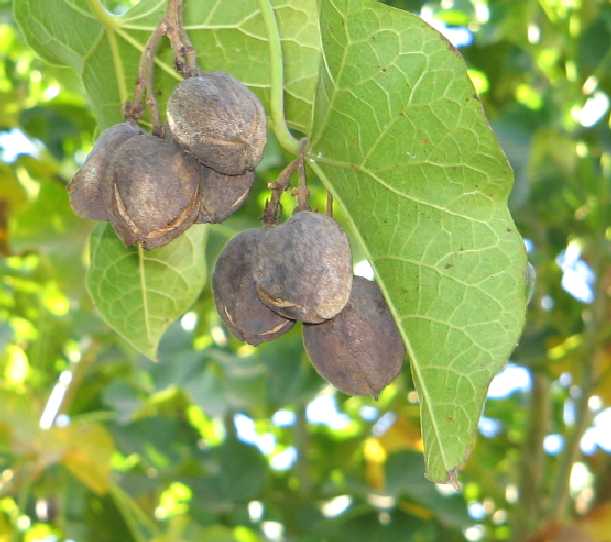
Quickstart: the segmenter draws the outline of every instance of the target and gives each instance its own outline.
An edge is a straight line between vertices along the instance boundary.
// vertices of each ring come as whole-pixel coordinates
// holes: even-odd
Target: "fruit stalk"
[[[151,117],[152,131],[155,135],[160,135],[161,131],[161,125],[159,109],[154,88],[154,66],[156,55],[160,45],[161,41],[167,32],[167,25],[164,17],[150,35],[140,59],[138,73],[137,83],[135,88],[133,101],[127,104],[125,110],[125,117],[135,121],[139,120],[144,112],[143,103],[144,97],[146,94],[146,103]]]
[[[183,0],[168,0],[167,10],[165,15],[151,34],[141,55],[133,101],[127,104],[125,108],[125,118],[137,121],[141,118],[144,112],[143,103],[146,95],[146,105],[149,111],[153,135],[163,136],[160,113],[155,91],[154,80],[155,59],[162,39],[167,37],[174,52],[177,69],[185,79],[199,73],[196,63],[196,53],[182,24]]]
[[[275,225],[278,221],[280,209],[280,199],[282,194],[288,187],[290,183],[290,179],[292,175],[299,167],[300,159],[296,159],[289,163],[279,175],[276,181],[267,185],[271,192],[271,196],[265,207],[263,221],[265,225]]]
[[[196,54],[189,37],[184,29],[183,22],[183,0],[169,0],[166,18],[167,30],[167,36],[175,54],[176,66],[178,70],[184,78],[188,78],[198,74],[199,72],[197,65]]]
[[[305,169],[305,163],[304,156],[307,140],[303,140],[301,145],[300,156],[298,160],[298,171],[299,183],[296,192],[298,205],[297,206],[297,211],[303,211],[310,210],[309,201],[309,191],[307,185],[307,181]]]

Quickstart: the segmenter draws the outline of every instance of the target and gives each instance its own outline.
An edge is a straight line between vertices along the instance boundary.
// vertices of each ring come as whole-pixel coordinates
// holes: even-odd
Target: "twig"
[[[582,368],[580,387],[581,394],[575,408],[576,412],[575,426],[568,440],[558,468],[552,500],[549,511],[549,518],[561,521],[566,516],[570,492],[570,477],[573,465],[579,457],[581,440],[591,421],[592,415],[588,403],[596,383],[595,356],[601,342],[601,334],[600,330],[607,320],[607,293],[604,275],[607,263],[604,237],[600,239],[601,248],[594,247],[594,260],[591,265],[596,277],[595,299],[590,309],[585,315],[586,322],[583,337],[583,347],[580,361]]]
[[[125,107],[125,117],[137,122],[143,115],[145,97],[151,120],[152,133],[159,136],[164,135],[154,82],[155,60],[161,42],[164,37],[168,38],[175,56],[176,68],[186,78],[199,73],[196,64],[196,53],[182,24],[183,0],[168,0],[167,10],[165,15],[151,34],[140,57],[138,76],[132,101],[127,103]]]
[[[565,519],[570,492],[570,478],[573,465],[578,460],[580,453],[580,442],[586,430],[590,425],[592,417],[588,404],[589,399],[592,392],[594,375],[594,370],[592,357],[584,360],[580,396],[575,407],[576,415],[575,425],[571,434],[567,440],[565,449],[561,458],[557,473],[551,502],[549,515],[551,519],[558,520]]]
[[[305,168],[305,161],[304,157],[307,144],[307,140],[302,140],[300,147],[300,155],[298,159],[298,168],[299,184],[296,190],[297,202],[298,200],[297,209],[298,212],[308,210],[310,209],[309,202],[309,191],[307,186],[307,182]]]
[[[521,469],[519,485],[520,505],[520,511],[514,529],[514,540],[521,541],[538,528],[538,523],[541,519],[543,487],[543,478],[545,459],[543,440],[548,431],[551,417],[550,384],[548,375],[531,370],[530,372],[533,385],[530,402],[529,415],[529,425],[522,449],[521,456]]]
[[[326,193],[326,207],[325,211],[326,213],[329,217],[333,217],[333,206],[334,202],[332,193],[331,192],[327,190]]]
[[[146,104],[149,109],[153,133],[159,135],[161,131],[161,126],[159,110],[154,85],[154,63],[162,38],[167,34],[167,26],[165,17],[155,29],[150,36],[140,59],[137,82],[136,84],[133,101],[127,104],[125,108],[125,114],[126,118],[138,121],[144,112],[143,104],[144,96],[147,95]]]
[[[189,78],[199,73],[196,60],[196,52],[183,26],[183,0],[169,0],[166,18],[167,26],[167,36],[170,42],[175,55],[176,68],[184,78]]]
[[[266,204],[263,219],[264,225],[273,225],[278,222],[280,210],[280,199],[282,194],[288,187],[290,183],[290,179],[292,175],[299,167],[300,159],[297,159],[290,162],[280,174],[275,182],[268,185],[268,187],[271,191],[271,196]]]

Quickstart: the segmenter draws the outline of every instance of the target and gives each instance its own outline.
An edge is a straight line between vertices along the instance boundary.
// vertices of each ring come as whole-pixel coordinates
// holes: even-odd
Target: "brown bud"
[[[217,311],[227,326],[236,337],[252,345],[257,345],[262,342],[276,338],[291,329],[295,322],[285,318],[273,312],[258,299],[252,274],[257,243],[263,230],[250,229],[242,232],[228,243],[216,263],[213,276],[212,285]]]
[[[303,326],[303,339],[305,348],[318,372],[327,380],[342,392],[353,395],[376,395],[399,374],[406,353],[399,331],[382,294],[376,283],[359,277],[354,277],[351,295],[347,305],[339,315],[321,324]]]
[[[147,249],[163,246],[180,234],[193,224],[199,212],[199,185],[202,166],[195,160],[186,155],[173,141],[149,135],[139,135],[128,140],[119,148],[114,159],[110,173],[113,190],[112,211],[111,220],[118,236],[128,245],[140,243]]]
[[[167,109],[167,117],[171,132],[176,141],[207,166],[221,173],[236,175],[255,168],[261,159],[265,147],[267,134],[265,110],[257,97],[244,85],[229,74],[218,72],[213,72],[189,78],[180,83],[169,98]]]
[[[255,180],[255,174],[253,170],[240,175],[224,175],[204,166],[200,186],[200,211],[197,223],[221,223],[239,209],[244,203]]]
[[[119,146],[130,138],[143,132],[136,125],[129,123],[121,123],[104,130],[96,142],[93,149],[82,166],[76,173],[68,187],[71,205],[76,214],[84,218],[99,220],[108,220],[110,216],[112,193],[111,187],[107,180],[106,173]]]
[[[328,216],[305,211],[296,214],[282,225],[266,228],[258,245],[254,275],[259,298],[274,311],[286,317],[310,323],[319,323],[336,315],[343,309],[348,300],[352,284],[352,258],[348,239],[336,222]]]

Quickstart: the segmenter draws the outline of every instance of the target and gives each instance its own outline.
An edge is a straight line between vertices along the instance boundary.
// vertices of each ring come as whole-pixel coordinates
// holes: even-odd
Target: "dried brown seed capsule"
[[[382,294],[376,283],[359,277],[354,277],[351,295],[347,305],[339,315],[321,324],[303,325],[303,339],[305,348],[318,372],[339,390],[352,395],[376,395],[399,374],[406,353],[399,331]]]
[[[110,172],[113,191],[111,220],[117,234],[128,245],[140,243],[147,249],[159,247],[174,239],[193,224],[199,213],[199,186],[202,165],[183,152],[179,146],[172,141],[148,135],[140,135],[129,139],[117,151]]]
[[[255,174],[253,170],[240,175],[224,175],[204,166],[200,186],[200,192],[201,196],[198,223],[221,223],[239,209],[244,203],[255,180]]]
[[[266,142],[267,133],[265,110],[257,97],[244,85],[229,74],[218,72],[213,72],[189,78],[180,83],[169,98],[167,109],[167,117],[171,132],[176,141],[207,166],[222,173],[236,175],[255,168],[261,159]]]
[[[116,151],[122,143],[134,136],[142,133],[137,125],[125,122],[111,127],[103,131],[81,168],[77,171],[68,187],[71,205],[76,214],[84,218],[99,220],[108,220],[110,216],[112,193],[110,184],[106,182],[106,173],[114,157]]]
[[[309,323],[319,323],[336,315],[343,309],[348,300],[352,284],[352,258],[348,238],[332,218],[307,211],[303,211],[295,215],[282,225],[266,228],[257,248],[256,262],[254,274],[258,294],[261,300],[278,314]]]
[[[285,318],[273,312],[258,299],[252,274],[253,270],[256,246],[263,230],[250,229],[239,234],[228,243],[216,263],[212,283],[213,290],[217,311],[227,326],[236,337],[252,345],[257,345],[264,341],[274,339],[291,329],[295,322]]]

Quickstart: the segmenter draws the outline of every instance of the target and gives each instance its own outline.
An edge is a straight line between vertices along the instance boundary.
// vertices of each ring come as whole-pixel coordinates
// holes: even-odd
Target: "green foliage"
[[[407,346],[414,380],[422,400],[422,421],[428,476],[435,481],[446,481],[465,460],[472,444],[487,385],[510,353],[522,328],[525,299],[525,253],[506,206],[513,175],[484,117],[461,58],[449,43],[421,20],[405,12],[374,4],[347,1],[339,3],[321,2],[319,45],[317,25],[303,19],[314,16],[316,9],[277,9],[278,24],[291,44],[282,50],[287,71],[287,117],[290,124],[311,136],[312,154],[311,167],[342,205],[388,299]],[[101,128],[119,121],[117,104],[126,102],[135,79],[137,62],[145,40],[134,37],[152,29],[163,13],[164,4],[143,1],[120,18],[111,17],[96,0],[87,2],[84,9],[63,1],[20,0],[15,3],[15,15],[31,46],[52,61],[73,67],[80,75]],[[158,339],[171,321],[185,311],[203,285],[198,278],[179,285],[174,268],[191,267],[194,259],[180,250],[171,251],[171,267],[155,270],[151,288],[144,283],[151,274],[136,264],[109,230],[107,235],[92,238],[92,263],[87,285],[106,322],[140,351],[154,359]],[[269,110],[268,95],[262,92],[273,66],[266,65],[267,38],[250,47],[251,36],[267,36],[254,1],[223,9],[190,3],[184,19],[207,68],[227,70],[260,93]],[[166,96],[175,84],[170,62],[162,54],[160,62],[160,94]],[[129,271],[116,267],[121,279],[105,271],[114,268],[117,259],[132,267]],[[220,39],[215,30],[215,16],[224,22]],[[84,34],[97,36],[92,47],[84,39]],[[186,285],[183,303],[174,296]],[[305,71],[293,77],[291,66]],[[313,85],[321,62],[318,86]],[[317,56],[307,47],[321,48]],[[295,92],[301,99],[293,104]]]
[[[17,32],[7,0],[0,4],[0,316],[0,540],[266,541],[279,530],[288,542],[390,541],[523,540],[559,516],[596,542],[606,540],[609,519],[609,451],[591,419],[611,404],[609,281],[611,154],[608,107],[598,106],[598,117],[583,116],[586,102],[611,96],[609,43],[611,11],[605,0],[572,2],[385,1],[403,11],[364,1],[274,1],[285,55],[286,111],[290,127],[312,137],[311,186],[313,206],[322,210],[326,188],[337,196],[336,218],[350,234],[356,261],[370,260],[410,344],[412,364],[378,399],[349,398],[324,385],[303,353],[298,327],[278,341],[253,349],[229,337],[216,316],[207,278],[225,241],[243,229],[258,226],[269,183],[289,159],[271,137],[247,206],[223,225],[198,228],[160,252],[175,268],[161,272],[156,252],[144,254],[146,296],[140,283],[140,255],[121,246],[108,227],[98,226],[88,242],[91,225],[71,213],[65,188],[100,128],[119,120],[122,101],[132,92],[138,54],[164,9],[163,1],[105,1],[117,16],[108,16],[96,0],[17,0],[13,8],[22,33]],[[250,85],[269,109],[268,37],[255,1],[223,2],[185,0],[188,29],[205,69],[229,71]],[[526,328],[510,361],[530,374],[531,385],[488,400],[471,458],[462,466],[460,491],[432,484],[425,478],[423,444],[434,476],[441,477],[464,458],[490,375],[504,363],[517,339],[524,296],[524,255],[505,206],[512,178],[465,75],[463,62],[439,36],[406,10],[439,24],[469,27],[474,43],[462,49],[469,75],[516,174],[510,207],[538,275]],[[177,81],[169,48],[162,48],[156,74],[163,103]],[[567,248],[586,283],[580,298],[569,293],[561,256]],[[152,335],[132,348],[134,328],[145,329],[144,298],[159,310],[148,319]],[[554,434],[565,444],[560,453],[543,452],[542,438]],[[93,303],[84,285],[87,280],[113,293]],[[7,136],[17,129],[27,136],[33,150]],[[445,376],[419,377],[442,364]],[[164,308],[151,288],[173,298]],[[579,440],[588,429],[586,443],[598,443],[579,452]],[[569,496],[570,466],[580,461]],[[104,268],[117,279],[92,280]],[[108,258],[91,256],[96,241]],[[552,528],[541,533],[541,540],[555,540]],[[285,215],[292,211],[292,200],[285,198]],[[185,272],[196,276],[183,289]],[[504,325],[486,330],[497,319]]]
[[[91,259],[87,277],[87,288],[98,309],[107,323],[137,349],[152,359],[156,359],[157,346],[160,338],[172,322],[190,308],[201,291],[206,279],[206,271],[204,255],[205,226],[196,226],[165,247],[146,252],[137,248],[127,249],[114,233],[110,224],[99,224],[91,236]]]

